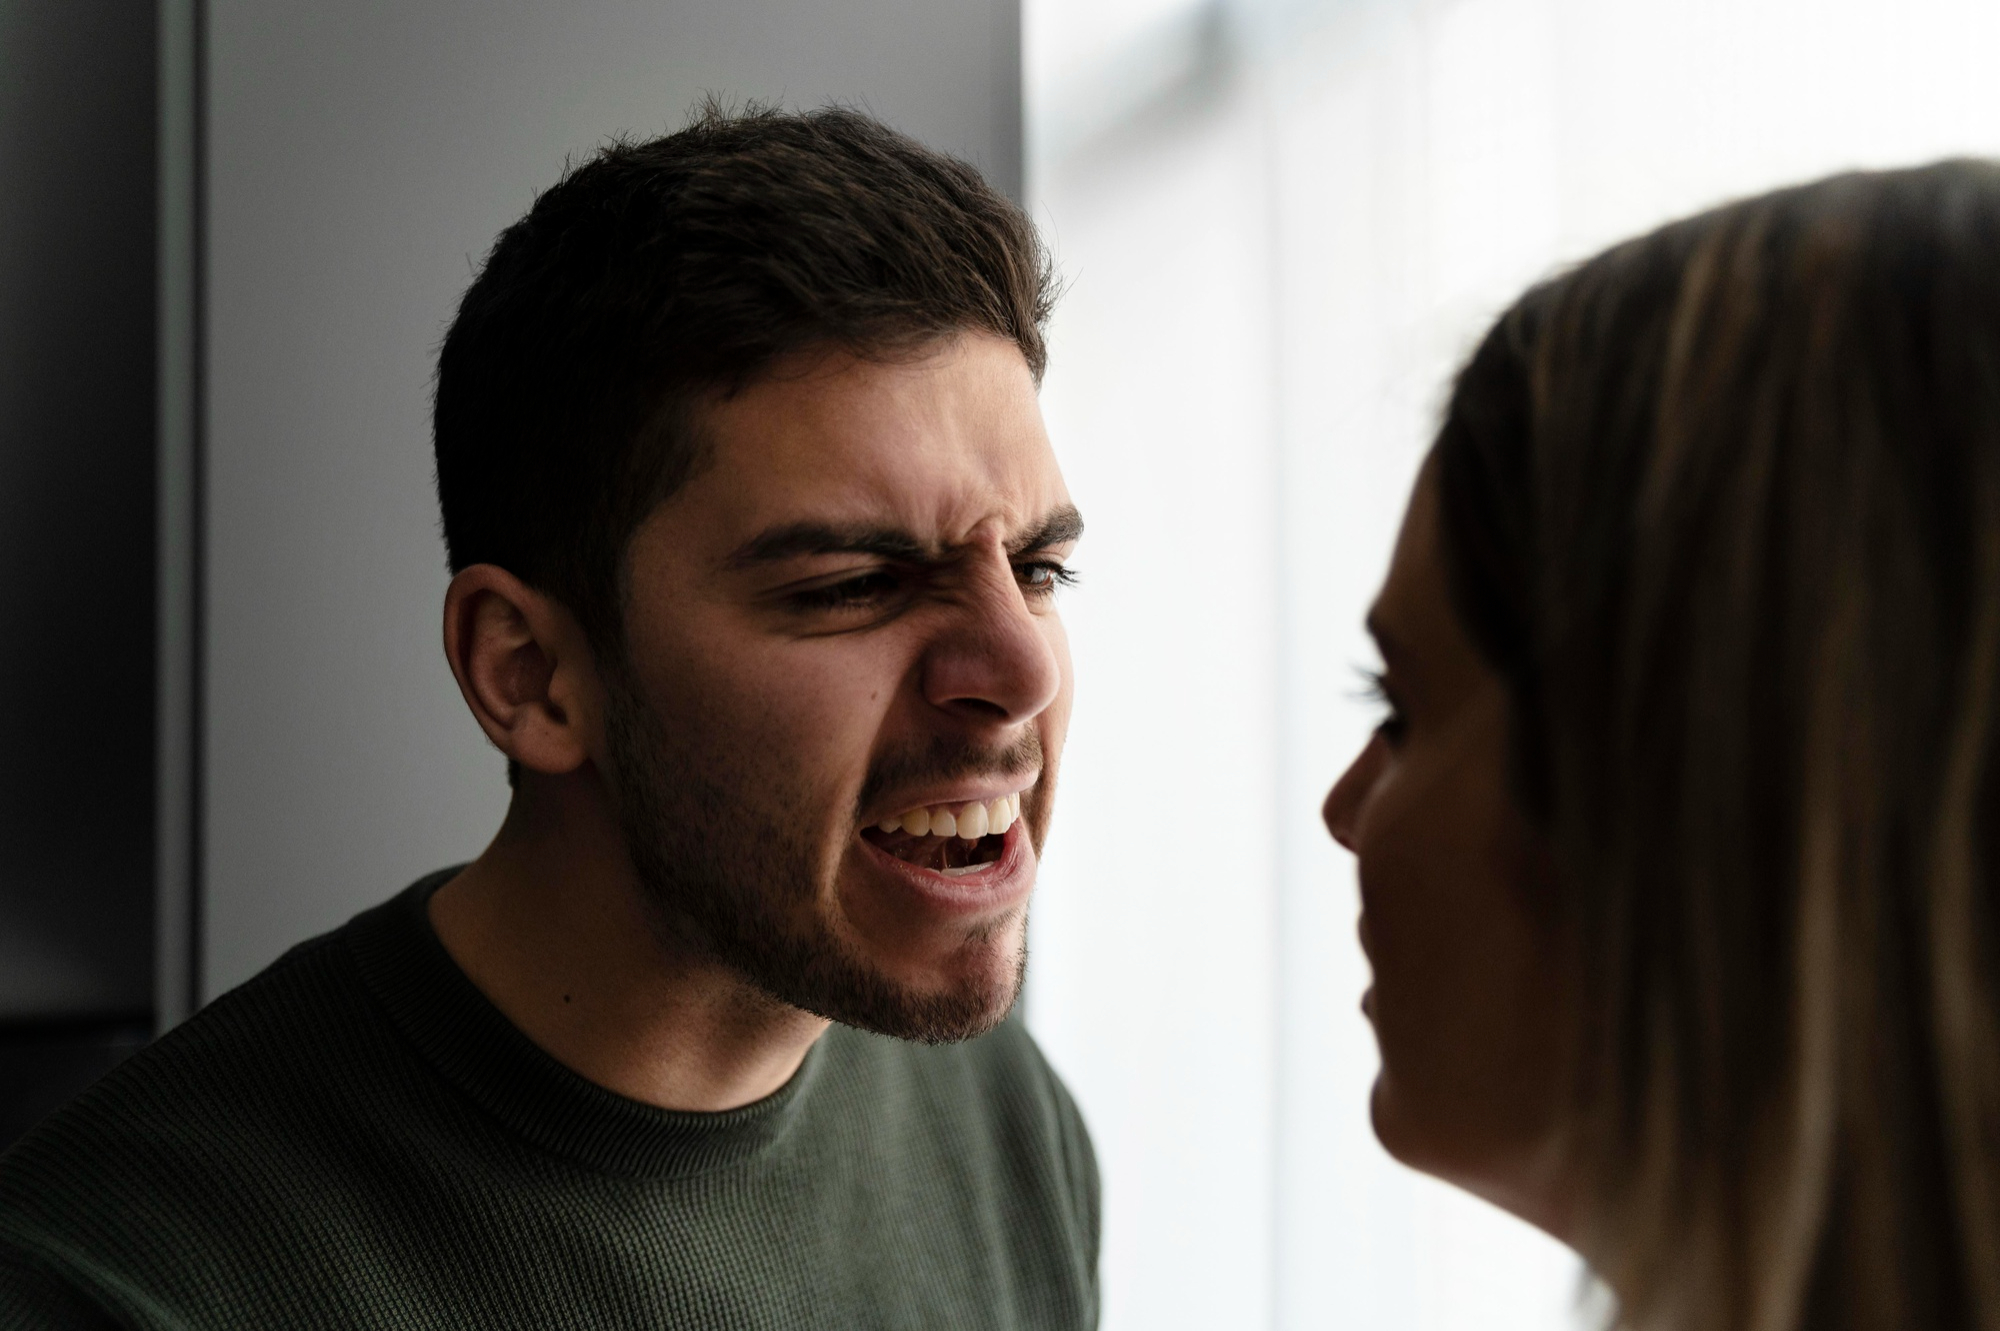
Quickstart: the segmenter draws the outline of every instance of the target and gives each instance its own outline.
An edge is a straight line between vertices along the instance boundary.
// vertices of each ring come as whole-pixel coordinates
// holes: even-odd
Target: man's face
[[[959,1039],[991,1028],[1014,1003],[1024,959],[1025,920],[1073,691],[1066,639],[1052,599],[1080,527],[1042,425],[1033,380],[1012,342],[970,333],[941,342],[925,357],[873,362],[835,352],[804,360],[704,412],[714,461],[643,523],[630,545],[626,661],[609,672],[605,765],[636,868],[671,929],[777,998],[826,1017],[908,1039]]]

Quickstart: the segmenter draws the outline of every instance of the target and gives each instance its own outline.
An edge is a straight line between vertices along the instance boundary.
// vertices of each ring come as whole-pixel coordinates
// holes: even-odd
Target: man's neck
[[[828,1022],[770,998],[724,967],[669,944],[652,917],[597,778],[588,768],[561,778],[525,777],[501,832],[480,858],[435,892],[428,907],[431,922],[448,953],[485,996],[539,1047],[583,1077],[615,1093],[666,1109],[715,1111],[738,1107],[769,1095],[790,1079]]]

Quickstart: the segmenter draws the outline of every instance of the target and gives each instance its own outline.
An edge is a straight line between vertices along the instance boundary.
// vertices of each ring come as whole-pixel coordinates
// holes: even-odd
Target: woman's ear
[[[549,775],[573,771],[589,758],[596,729],[598,680],[586,638],[574,616],[563,605],[494,564],[476,564],[459,571],[450,584],[444,607],[444,649],[465,701],[493,744],[522,767]]]

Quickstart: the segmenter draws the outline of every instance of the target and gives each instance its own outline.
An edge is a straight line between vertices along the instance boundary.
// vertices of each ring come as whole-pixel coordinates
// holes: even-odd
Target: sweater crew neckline
[[[818,1041],[785,1086],[750,1105],[719,1112],[676,1111],[645,1104],[599,1086],[559,1062],[513,1025],[458,967],[431,927],[427,907],[431,894],[459,871],[455,867],[430,874],[388,901],[355,917],[343,931],[365,985],[426,1062],[503,1125],[538,1147],[606,1173],[643,1178],[685,1177],[753,1160],[774,1148],[792,1128],[810,1094],[821,1055]]]

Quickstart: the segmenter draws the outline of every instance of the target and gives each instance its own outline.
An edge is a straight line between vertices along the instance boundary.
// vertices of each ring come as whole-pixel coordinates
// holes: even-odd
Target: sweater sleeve
[[[1056,1096],[1064,1161],[1072,1192],[1072,1203],[1085,1228],[1091,1288],[1091,1326],[1095,1326],[1101,1314],[1100,1252],[1101,1242],[1101,1185],[1098,1167],[1088,1129],[1079,1109],[1066,1088],[1050,1074]]]

